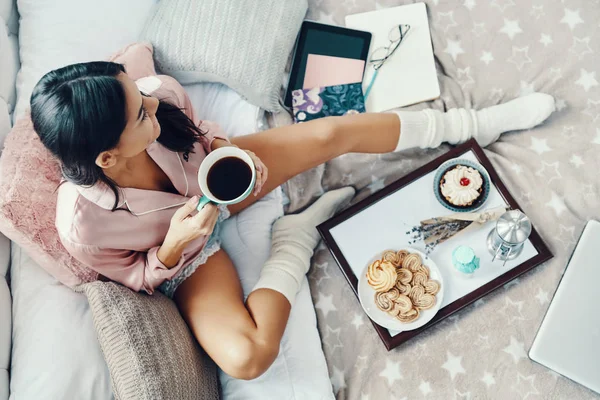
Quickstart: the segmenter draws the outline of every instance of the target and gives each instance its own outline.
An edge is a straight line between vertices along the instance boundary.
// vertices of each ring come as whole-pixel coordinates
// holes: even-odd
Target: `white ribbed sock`
[[[448,110],[445,114],[437,110],[428,109],[420,111],[393,111],[399,116],[401,123],[401,135],[396,151],[400,151],[415,147],[428,148],[438,147],[443,141],[452,144],[462,143],[473,137],[480,145],[484,147],[496,141],[503,132],[532,128],[545,120],[555,109],[554,97],[541,93],[534,93],[529,95],[515,99],[506,103],[477,111],[461,108]]]
[[[303,212],[299,214],[285,216],[276,221],[273,226],[271,255],[264,265],[259,279],[253,290],[264,289],[271,289],[282,293],[293,306],[296,295],[309,268],[311,258],[320,238],[316,226],[328,219],[341,207],[351,200],[355,192],[353,188],[347,187],[325,193],[316,202]]]

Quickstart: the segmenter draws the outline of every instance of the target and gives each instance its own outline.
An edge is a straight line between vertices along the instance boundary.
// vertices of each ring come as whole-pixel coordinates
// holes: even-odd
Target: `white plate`
[[[376,291],[368,284],[366,276],[368,266],[373,262],[381,258],[384,251],[381,251],[378,256],[374,256],[364,268],[359,277],[358,290],[359,300],[365,312],[373,321],[382,326],[389,329],[399,331],[410,331],[421,327],[431,320],[436,314],[440,308],[443,300],[444,288],[444,283],[440,272],[437,266],[431,259],[426,257],[424,253],[412,248],[405,248],[411,253],[416,253],[421,256],[424,265],[428,267],[430,271],[430,278],[440,283],[440,290],[436,295],[436,304],[430,309],[420,311],[420,315],[418,319],[410,323],[403,323],[386,312],[379,309],[375,303],[374,299]]]

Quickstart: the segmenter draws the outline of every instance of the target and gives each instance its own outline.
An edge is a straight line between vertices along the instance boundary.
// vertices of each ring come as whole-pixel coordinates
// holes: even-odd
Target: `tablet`
[[[284,104],[288,107],[292,107],[292,98],[291,91],[298,89],[302,89],[304,83],[307,61],[309,54],[362,60],[366,65],[371,39],[371,33],[364,31],[356,30],[309,21],[304,21],[301,28],[296,44],[288,85],[284,101]]]

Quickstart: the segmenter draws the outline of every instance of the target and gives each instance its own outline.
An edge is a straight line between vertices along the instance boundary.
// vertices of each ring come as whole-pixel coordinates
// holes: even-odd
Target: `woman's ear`
[[[114,150],[108,150],[110,151],[105,151],[99,154],[95,161],[96,165],[104,169],[110,168],[112,167],[117,163],[117,159],[115,153],[114,155]]]

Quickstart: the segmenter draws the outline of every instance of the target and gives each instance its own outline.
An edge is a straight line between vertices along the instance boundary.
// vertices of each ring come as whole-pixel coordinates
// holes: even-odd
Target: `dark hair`
[[[115,148],[126,125],[126,108],[125,91],[117,76],[125,71],[123,65],[110,62],[89,62],[70,65],[47,73],[36,85],[31,96],[31,117],[34,128],[43,143],[61,162],[63,175],[65,179],[77,185],[90,186],[100,181],[106,184],[115,194],[114,212],[119,204],[119,194],[117,184],[109,178],[95,162],[98,155],[102,152]],[[183,152],[185,159],[203,133],[180,108],[160,100],[156,115],[162,131],[157,141],[174,152]]]

